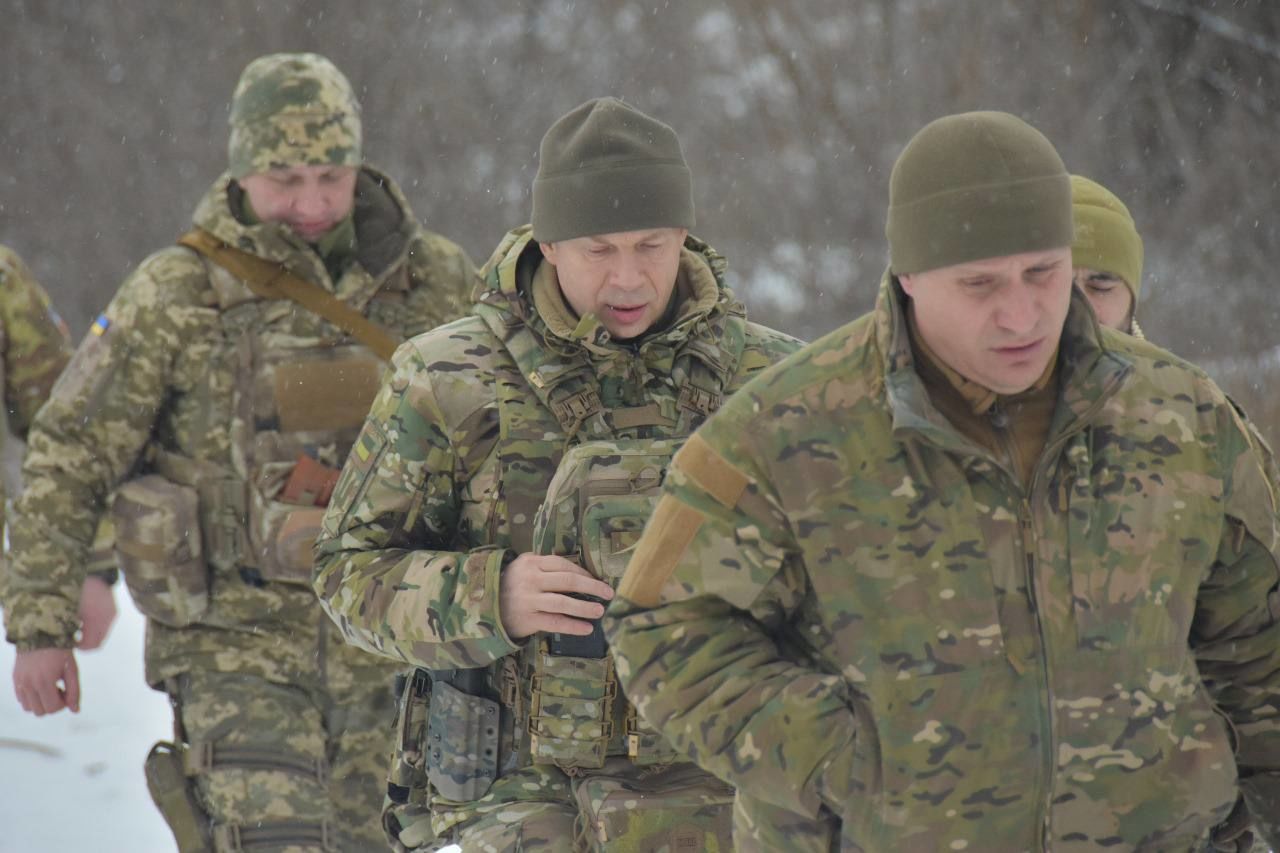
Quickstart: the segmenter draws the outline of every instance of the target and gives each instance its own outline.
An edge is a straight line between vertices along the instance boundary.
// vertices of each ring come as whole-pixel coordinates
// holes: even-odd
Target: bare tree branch
[[[1199,8],[1185,0],[1131,0],[1134,4],[1156,12],[1173,15],[1193,20],[1204,30],[1220,37],[1246,46],[1273,60],[1280,61],[1280,44],[1256,33],[1250,31],[1220,16]]]

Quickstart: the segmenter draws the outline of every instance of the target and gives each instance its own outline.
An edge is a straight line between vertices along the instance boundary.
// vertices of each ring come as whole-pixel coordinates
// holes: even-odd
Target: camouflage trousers
[[[319,850],[386,851],[387,843],[379,821],[394,710],[389,677],[359,678],[345,688],[324,690],[276,683],[244,673],[190,672],[168,682],[178,717],[176,728],[187,744],[187,762],[197,800],[213,828],[215,849],[274,853],[312,853]]]
[[[431,850],[452,842],[468,852],[502,853],[519,851],[629,853],[678,853],[685,851],[728,853],[732,850],[732,789],[691,764],[639,767],[626,758],[610,758],[603,768],[572,777],[552,766],[530,766],[499,778],[482,799],[467,803],[450,802],[437,796],[431,799],[432,830],[419,835],[438,838],[419,847],[412,846],[415,828],[408,826],[399,834],[406,850]]]

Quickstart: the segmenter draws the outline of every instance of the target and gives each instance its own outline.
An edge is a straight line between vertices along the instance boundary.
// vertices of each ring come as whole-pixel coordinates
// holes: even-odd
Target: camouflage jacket
[[[12,579],[6,603],[7,636],[21,648],[69,646],[76,626],[76,605],[86,552],[105,497],[122,482],[151,469],[154,458],[166,454],[226,472],[242,486],[250,476],[237,449],[251,439],[255,445],[270,444],[279,423],[244,423],[234,400],[272,395],[272,376],[262,376],[236,389],[244,328],[260,329],[259,338],[310,342],[315,349],[350,342],[344,333],[289,300],[259,300],[240,280],[186,248],[174,246],[150,255],[125,282],[84,340],[32,429],[24,471],[28,487],[16,507],[12,538]],[[232,213],[240,188],[226,175],[219,179],[197,208],[193,221],[226,243],[285,266],[295,274],[329,290],[401,340],[461,315],[476,281],[474,267],[459,246],[422,228],[393,182],[368,167],[358,175],[355,210],[356,254],[337,282],[332,281],[319,255],[283,225],[245,225]],[[179,630],[152,622],[148,634],[148,679],[153,682],[193,667],[255,673],[274,680],[292,681],[315,668],[329,626],[309,587],[255,582],[233,567],[213,567],[210,611],[199,624]],[[342,404],[339,391],[324,406]]]
[[[7,248],[0,246],[0,376],[3,380],[4,404],[9,433],[24,440],[37,411],[47,398],[57,378],[70,358],[70,340],[66,325],[52,308],[47,295],[18,256]],[[3,528],[5,496],[3,482],[0,480],[0,532]]]
[[[763,850],[783,836],[815,838],[811,849],[898,850],[1189,850],[1232,809],[1240,783],[1275,842],[1280,764],[1280,529],[1273,472],[1224,396],[1202,372],[1147,342],[1098,328],[1079,294],[1074,295],[1059,358],[1059,403],[1028,493],[1007,464],[964,439],[933,407],[916,372],[898,283],[887,278],[875,312],[831,333],[755,380],[688,442],[673,462],[659,503],[605,621],[623,686],[644,715],[678,747],[740,790],[737,832]]]
[[[535,507],[512,510],[507,493],[545,494],[568,439],[527,384],[499,386],[499,378],[519,375],[508,345],[477,315],[429,332],[401,347],[334,493],[316,549],[316,590],[349,641],[382,655],[428,668],[480,668],[519,649],[504,631],[499,614],[498,579],[508,549],[528,550]],[[707,338],[711,320],[736,304],[721,280],[724,261],[703,243],[689,237],[681,263],[712,268],[718,290],[710,308],[682,311],[670,327],[635,344],[610,342],[601,326],[572,341],[553,332],[535,308],[527,289],[542,256],[527,227],[511,232],[488,264],[483,302],[501,312],[513,335],[528,328],[549,354],[567,350],[585,354],[605,410],[653,401],[674,406],[673,370],[683,349],[717,344]],[[508,474],[522,478],[520,484],[502,482],[499,395],[510,392],[533,418],[546,417],[550,426],[540,442],[506,449],[523,461]],[[799,345],[785,336],[747,322],[745,347],[736,365],[726,365],[728,393]]]

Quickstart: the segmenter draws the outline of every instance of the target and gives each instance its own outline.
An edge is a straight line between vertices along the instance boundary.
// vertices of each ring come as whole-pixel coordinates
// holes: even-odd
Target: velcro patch
[[[641,607],[650,608],[658,604],[661,591],[695,536],[705,517],[699,512],[668,495],[661,498],[629,564],[618,589],[618,593]]]
[[[747,486],[748,478],[730,463],[696,432],[686,443],[673,459],[673,467],[677,467],[718,502],[729,508],[734,507]]]

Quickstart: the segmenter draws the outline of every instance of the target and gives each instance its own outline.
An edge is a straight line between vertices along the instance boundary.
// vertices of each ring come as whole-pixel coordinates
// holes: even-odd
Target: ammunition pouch
[[[183,853],[213,853],[214,849],[209,821],[192,788],[183,764],[182,749],[171,742],[161,741],[154,745],[147,756],[144,766],[148,788],[153,801],[173,833],[179,850]]]
[[[430,821],[429,794],[426,763],[427,729],[431,697],[431,680],[427,670],[415,669],[409,674],[398,675],[396,679],[399,710],[393,748],[393,754],[387,782],[387,794],[382,813],[382,826],[392,849],[396,851],[422,849],[435,840]]]
[[[433,672],[425,741],[425,760],[426,776],[432,788],[443,798],[457,802],[469,802],[483,797],[497,777],[500,745],[500,706],[498,702],[476,694],[475,684],[485,676],[482,670],[446,670]]]
[[[603,767],[610,743],[614,738],[614,706],[618,691],[612,656],[595,657],[575,657],[553,654],[549,638],[541,635],[531,645],[537,646],[530,689],[530,708],[527,726],[529,737],[529,758],[532,763],[551,763],[563,768],[597,769]]]
[[[140,611],[150,618],[173,627],[184,627],[199,621],[209,607],[209,572],[202,545],[198,496],[195,490],[155,474],[148,474],[123,484],[117,491],[110,514],[116,531],[115,556],[131,594]]]
[[[403,678],[403,689],[399,691],[399,705],[391,766],[389,771],[387,797],[396,805],[407,804],[412,790],[424,787],[426,783],[426,758],[424,750],[427,744],[427,729],[431,695],[431,679],[425,670],[415,669],[410,676],[397,676],[397,686]]]
[[[579,836],[588,842],[585,849],[610,853],[641,850],[664,850],[733,851],[732,816],[734,793],[732,788],[699,768],[686,763],[635,778],[592,773],[575,782],[574,794],[579,813]]]

